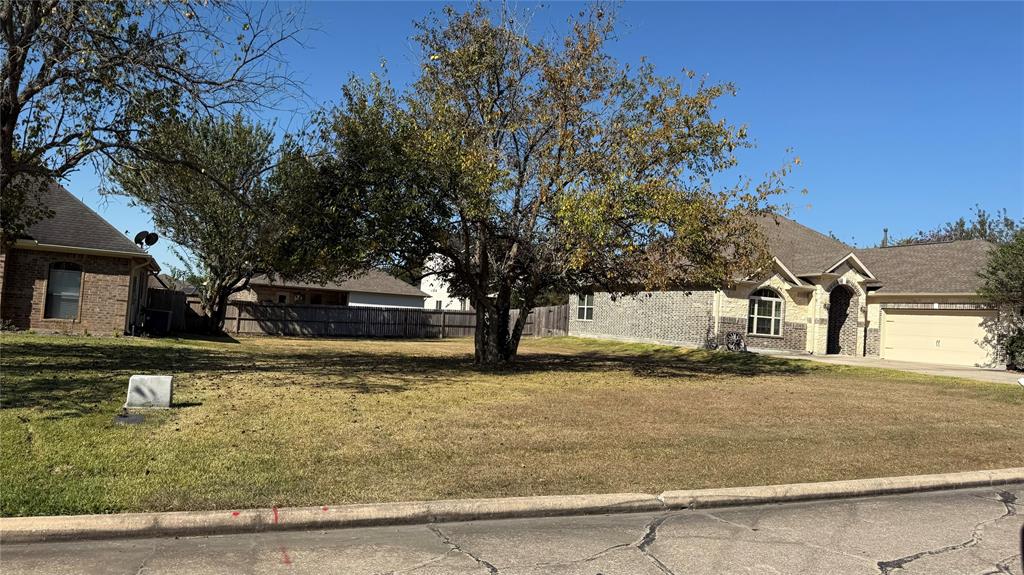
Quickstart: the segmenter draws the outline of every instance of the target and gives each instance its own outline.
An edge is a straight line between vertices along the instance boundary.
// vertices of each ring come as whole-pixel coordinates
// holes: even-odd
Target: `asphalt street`
[[[454,574],[660,575],[725,574],[1003,574],[1024,575],[1021,560],[1024,514],[1018,513],[1018,502],[1024,502],[1024,485],[869,498],[657,513],[503,520],[303,532],[283,532],[197,537],[0,545],[0,570],[4,574],[124,574],[129,575],[242,573],[349,574],[407,573],[421,575]]]

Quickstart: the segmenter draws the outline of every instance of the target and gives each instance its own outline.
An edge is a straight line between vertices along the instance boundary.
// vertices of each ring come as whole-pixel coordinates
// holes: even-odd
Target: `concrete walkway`
[[[5,574],[217,574],[221,573],[362,574],[598,575],[733,574],[791,573],[812,574],[1000,574],[1023,575],[1020,549],[1024,515],[1018,513],[1017,501],[1024,500],[1024,485],[853,499],[700,510],[594,516],[499,520],[408,526],[170,538],[3,545],[0,569]]]
[[[813,355],[802,353],[768,351],[756,350],[757,353],[792,359],[800,359],[832,364],[892,369],[930,375],[954,377],[1000,383],[1015,384],[1024,374],[1005,370],[949,365],[896,361],[870,357],[857,356]]]

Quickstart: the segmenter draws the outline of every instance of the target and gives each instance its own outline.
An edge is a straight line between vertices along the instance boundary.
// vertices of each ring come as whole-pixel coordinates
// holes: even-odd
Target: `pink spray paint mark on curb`
[[[328,511],[328,507],[327,506],[323,506],[321,510],[325,512]]]
[[[230,514],[234,517],[238,517],[240,514],[240,512],[238,511],[234,511]]]
[[[277,525],[279,521],[279,517],[278,508],[275,506],[272,507],[273,515],[273,523]]]

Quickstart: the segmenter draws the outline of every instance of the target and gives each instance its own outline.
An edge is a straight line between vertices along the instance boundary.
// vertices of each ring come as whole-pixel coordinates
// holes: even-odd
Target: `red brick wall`
[[[4,286],[5,278],[6,262],[7,256],[6,251],[0,248],[0,270],[0,310],[4,309],[3,308],[4,296]]]
[[[63,332],[109,336],[123,333],[129,293],[130,260],[125,258],[15,249],[7,254],[2,263],[5,272],[0,301],[0,316],[22,329],[30,329],[42,332]],[[43,319],[50,263],[73,262],[82,266],[83,278],[78,320]]]

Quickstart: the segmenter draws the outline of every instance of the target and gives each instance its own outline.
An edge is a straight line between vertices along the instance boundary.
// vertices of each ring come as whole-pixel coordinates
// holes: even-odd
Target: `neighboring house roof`
[[[283,281],[279,279],[274,281],[263,275],[254,276],[249,284],[255,286],[270,286],[305,289],[315,289],[337,291],[402,295],[421,297],[429,297],[429,295],[409,284],[379,270],[369,270],[355,277],[320,284],[313,282]]]
[[[989,252],[995,246],[984,240],[962,240],[954,241],[856,250],[857,255],[881,282],[882,287],[876,292],[882,294],[917,293],[975,293],[982,283],[977,274],[986,266]]]
[[[150,275],[149,287],[154,288],[180,291],[187,295],[192,295],[197,293],[197,289],[192,285],[185,281],[177,279],[167,274]]]
[[[855,251],[853,247],[782,216],[766,216],[758,218],[758,222],[768,242],[770,253],[784,264],[787,269],[797,276],[819,274],[845,256]]]
[[[42,204],[53,211],[53,217],[42,220],[31,226],[26,233],[27,239],[43,245],[107,251],[128,255],[136,255],[149,258],[149,254],[135,244],[94,211],[57,183],[51,183],[43,193],[41,198]]]

